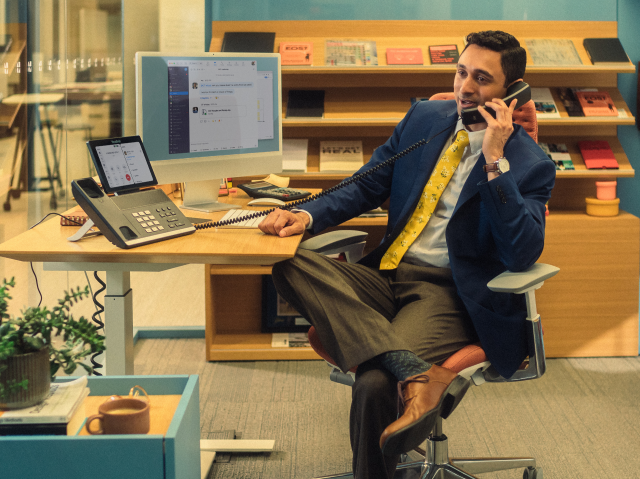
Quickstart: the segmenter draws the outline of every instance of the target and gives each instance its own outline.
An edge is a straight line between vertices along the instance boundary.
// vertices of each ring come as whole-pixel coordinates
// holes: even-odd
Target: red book
[[[458,62],[459,58],[459,54],[457,45],[439,45],[435,46],[429,46],[430,57],[431,59],[431,64],[454,64]]]
[[[618,111],[613,102],[608,92],[600,91],[595,92],[581,91],[577,91],[576,96],[579,101],[585,116],[618,116]]]
[[[579,142],[578,145],[584,160],[585,164],[588,169],[618,169],[619,165],[608,142],[604,140],[585,140]]]
[[[423,65],[423,59],[422,50],[419,48],[388,48],[386,52],[388,65]]]
[[[281,55],[281,65],[313,65],[313,43],[307,42],[281,42],[279,48],[279,52]]]

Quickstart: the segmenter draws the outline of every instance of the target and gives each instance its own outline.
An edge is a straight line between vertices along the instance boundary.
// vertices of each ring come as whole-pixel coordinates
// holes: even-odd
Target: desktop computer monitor
[[[221,178],[277,173],[282,171],[282,132],[281,67],[279,54],[259,53],[208,53],[184,55],[153,52],[137,52],[136,57],[136,125],[159,183],[184,183],[183,207],[204,211],[214,211],[231,207],[217,202]]]

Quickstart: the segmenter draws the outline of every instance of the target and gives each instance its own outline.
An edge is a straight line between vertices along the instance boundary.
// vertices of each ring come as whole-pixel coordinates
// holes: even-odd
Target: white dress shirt
[[[443,192],[432,216],[426,226],[405,254],[402,260],[412,264],[442,267],[450,267],[448,251],[445,234],[446,228],[454,210],[462,189],[481,154],[485,130],[472,132],[467,130],[469,138],[469,144],[465,149],[461,160],[448,185]],[[454,133],[447,141],[439,157],[445,153],[460,130],[465,128],[459,119]]]

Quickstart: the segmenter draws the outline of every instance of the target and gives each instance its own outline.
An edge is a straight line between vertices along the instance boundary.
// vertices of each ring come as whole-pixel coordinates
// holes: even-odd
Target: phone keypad
[[[133,219],[140,225],[141,229],[137,230],[141,235],[147,236],[146,234],[152,235],[171,230],[177,230],[187,225],[182,216],[182,215],[176,212],[177,208],[166,205],[154,208],[155,211],[145,210],[136,211],[130,213]]]

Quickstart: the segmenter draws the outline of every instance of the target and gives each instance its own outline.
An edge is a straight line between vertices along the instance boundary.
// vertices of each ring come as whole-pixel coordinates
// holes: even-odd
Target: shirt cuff
[[[302,209],[295,209],[295,208],[290,211],[294,213],[302,212],[306,214],[309,218],[310,221],[308,227],[307,225],[306,230],[311,230],[311,229],[313,225],[313,218],[311,214],[307,211]]]

